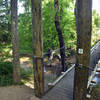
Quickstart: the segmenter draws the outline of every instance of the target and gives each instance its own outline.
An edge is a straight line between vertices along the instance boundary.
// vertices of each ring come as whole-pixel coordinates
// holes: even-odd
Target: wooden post
[[[31,0],[32,8],[32,22],[33,36],[33,56],[34,54],[33,60],[34,74],[34,81],[35,95],[39,97],[42,97],[44,93],[44,89],[43,78],[43,64],[42,53],[43,49],[42,40],[42,19],[41,6],[41,2],[43,1],[39,0]]]
[[[75,68],[75,76],[74,83],[75,81],[74,86],[74,100],[87,100],[86,96],[87,92],[87,88],[88,76],[88,71],[90,70],[88,70],[90,59],[90,54],[91,42],[91,38],[92,22],[92,0],[76,0],[76,7],[75,12],[76,18],[77,34],[77,58],[76,56],[77,60],[77,64]]]

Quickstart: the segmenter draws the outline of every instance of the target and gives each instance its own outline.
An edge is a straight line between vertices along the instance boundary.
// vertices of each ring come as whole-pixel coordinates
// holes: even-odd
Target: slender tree
[[[62,71],[65,71],[65,56],[66,58],[65,53],[65,48],[64,39],[62,33],[61,27],[60,26],[60,22],[59,9],[59,2],[58,1],[60,0],[54,0],[55,16],[55,23],[56,29],[58,33],[59,42],[60,46],[60,51],[61,59],[62,67]]]
[[[11,0],[11,25],[12,39],[13,55],[13,79],[15,83],[20,83],[20,66],[19,53],[19,45],[18,32],[18,28],[17,30],[18,26],[18,22],[17,9],[18,0]]]
[[[33,36],[33,57],[34,55],[33,60],[34,74],[34,83],[35,91],[35,95],[39,97],[43,97],[42,96],[44,93],[43,75],[43,62],[42,55],[43,51],[42,38],[42,14],[41,7],[42,1],[40,0],[31,0],[32,4],[31,2],[32,6],[32,22]]]

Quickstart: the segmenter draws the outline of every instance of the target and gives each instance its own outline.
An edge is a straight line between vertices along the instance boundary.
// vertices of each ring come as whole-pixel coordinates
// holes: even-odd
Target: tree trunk
[[[88,76],[89,72],[88,74],[89,69],[88,71],[90,60],[90,54],[91,42],[91,38],[92,22],[92,0],[76,0],[76,7],[75,11],[76,15],[76,19],[77,33],[77,63],[75,69],[75,78],[74,83],[75,81],[74,90],[74,100],[87,100],[86,96],[87,94],[87,90]]]
[[[60,21],[58,20],[60,20],[59,11],[59,5],[58,0],[54,0],[55,16],[55,23],[56,29],[58,33],[59,42],[60,46],[60,53],[61,57],[62,69],[63,73],[64,72],[66,67],[65,64],[65,56],[66,58],[65,51],[65,47],[64,40],[61,29],[60,25]]]
[[[18,24],[17,11],[17,0],[11,0],[11,25],[12,39],[13,55],[13,79],[15,83],[20,83],[20,66],[19,53],[19,45],[18,32],[17,27],[18,29]]]
[[[35,95],[39,97],[42,97],[44,93],[44,84],[43,80],[44,82],[43,77],[43,60],[42,56],[43,50],[42,35],[42,16],[41,5],[42,1],[40,0],[31,0],[32,8],[32,22],[33,36],[33,57],[34,55],[33,60],[34,74],[34,83],[35,91]]]

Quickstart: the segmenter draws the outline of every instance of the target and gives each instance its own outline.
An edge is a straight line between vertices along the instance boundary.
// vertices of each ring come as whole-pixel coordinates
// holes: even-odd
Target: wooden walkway
[[[74,80],[74,69],[72,69],[60,82],[47,93],[41,100],[73,100],[73,94]]]
[[[47,93],[41,100],[73,100],[73,94],[74,80],[74,69],[70,71],[60,82]],[[90,59],[91,64],[90,62],[91,67],[96,65],[98,60],[99,58],[100,60],[100,40],[91,50],[91,61]]]

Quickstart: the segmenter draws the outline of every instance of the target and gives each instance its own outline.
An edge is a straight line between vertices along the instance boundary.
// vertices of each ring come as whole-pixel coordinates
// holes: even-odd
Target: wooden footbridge
[[[34,75],[34,79],[35,95],[39,97],[43,97],[42,100],[74,100],[87,100],[87,88],[88,82],[89,71],[91,68],[89,67],[90,63],[90,59],[91,41],[92,21],[92,0],[76,0],[75,12],[76,24],[77,42],[76,57],[76,61],[75,68],[73,68],[68,72],[64,72],[64,74],[55,82],[50,85],[54,86],[52,90],[50,90],[43,98],[44,92],[44,84],[43,65],[43,58],[42,33],[42,26],[41,22],[42,22],[41,4],[42,4],[41,0],[31,0],[32,2],[32,21],[33,27],[32,25],[33,31],[33,59]],[[56,5],[57,3],[58,5],[58,0],[54,0]],[[94,75],[89,79],[91,81]],[[63,76],[63,79],[59,82],[60,78],[62,78]],[[59,83],[57,83],[58,81]]]
[[[52,86],[51,87],[51,89],[39,100],[73,100],[74,90],[74,79],[75,75],[74,77],[75,71],[75,64],[73,64],[69,69],[58,78],[52,83],[48,85]],[[90,72],[92,73],[90,77],[89,75],[87,87],[88,89],[89,87],[92,83],[93,78],[95,77],[96,71],[98,71],[97,68],[98,70],[98,66],[96,66],[96,65],[98,61],[99,59],[100,61],[100,54],[99,56],[100,52],[100,41],[96,43],[97,44],[93,46],[95,47],[92,47],[91,51],[90,62],[91,67],[90,68]],[[95,57],[94,55],[95,53]],[[94,64],[93,62],[94,60]]]
[[[65,73],[64,75],[63,75],[50,85],[55,86],[44,96],[43,97],[41,100],[73,100],[74,86],[74,79],[75,69],[75,65],[72,65]],[[96,57],[99,58],[94,60],[97,62],[99,61],[97,60],[100,60],[100,55],[97,55],[99,52],[100,54],[100,40],[91,50],[91,61],[94,61],[92,60],[94,59],[93,56],[95,53],[96,55]],[[90,65],[92,64],[96,66],[94,67],[94,71],[92,70],[92,73],[90,77],[89,75],[87,87],[88,89],[89,87],[92,83],[92,81],[95,76],[95,74],[98,68],[98,65],[96,65],[98,63],[94,64],[96,63],[93,64],[93,62],[91,62],[90,61]],[[92,69],[92,65],[91,68]],[[88,94],[87,95],[88,97]]]
[[[74,68],[64,76],[62,80],[61,78],[61,81],[54,86],[41,100],[73,100],[73,96],[74,82],[74,70],[75,72]]]

